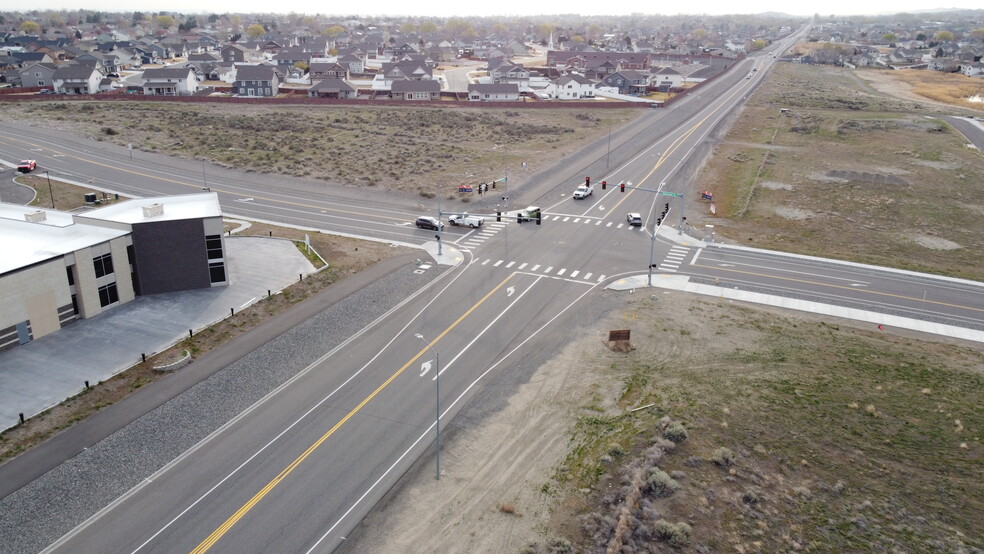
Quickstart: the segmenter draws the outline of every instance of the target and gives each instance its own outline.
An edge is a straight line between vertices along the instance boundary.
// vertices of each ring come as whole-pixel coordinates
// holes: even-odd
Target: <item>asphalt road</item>
[[[510,223],[481,231],[452,230],[444,240],[458,244],[465,262],[442,275],[427,291],[413,296],[358,337],[325,354],[284,387],[247,410],[56,543],[57,551],[202,552],[326,552],[335,549],[370,508],[433,444],[435,411],[440,410],[442,423],[451,419],[486,383],[523,367],[544,343],[577,331],[579,304],[615,277],[647,271],[650,254],[662,265],[680,246],[649,234],[665,201],[671,203],[669,222],[684,208],[682,199],[662,193],[686,193],[686,174],[711,134],[759,81],[773,60],[763,55],[738,63],[731,74],[670,110],[643,118],[645,127],[619,135],[615,165],[600,142],[589,146],[552,179],[530,179],[518,192],[501,191],[516,206],[536,202],[547,210],[543,225]],[[734,252],[712,247],[688,247],[676,272],[694,278],[869,307],[899,311],[978,326],[984,309],[978,284],[750,251]],[[357,232],[366,218],[409,220],[407,206],[363,196],[354,200],[339,192],[322,191],[318,184],[286,180],[273,189],[235,172],[216,172],[215,182],[225,209],[239,213],[240,203],[272,219]],[[194,187],[195,164],[161,159],[130,166],[121,163],[118,152],[101,157],[80,145],[45,143],[33,136],[46,163],[58,163],[49,150],[71,153],[76,171],[81,160],[99,159],[107,180],[123,181],[120,170],[143,191],[187,190]],[[613,183],[631,181],[625,192],[613,186],[579,202],[569,196],[584,174]],[[430,239],[429,234],[394,225],[364,232],[411,242]],[[4,133],[0,138],[0,156],[29,142]],[[628,211],[641,212],[648,224],[642,231],[623,225]],[[434,380],[440,355],[440,380]],[[745,79],[754,64],[760,70]]]

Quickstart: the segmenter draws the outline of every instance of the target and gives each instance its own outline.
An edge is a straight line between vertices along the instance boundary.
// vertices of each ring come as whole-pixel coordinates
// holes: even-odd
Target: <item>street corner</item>
[[[447,246],[439,245],[437,241],[431,241],[422,245],[421,248],[428,253],[433,260],[439,265],[443,265],[452,266],[460,264],[464,261],[464,254],[456,248]]]
[[[671,227],[660,227],[657,235],[674,243],[682,246],[702,248],[707,246],[705,241],[698,239]]]
[[[605,287],[608,290],[623,291],[628,290],[632,290],[649,287],[649,276],[645,274],[640,274],[617,279]],[[689,277],[685,275],[671,274],[664,274],[654,273],[652,276],[652,287],[679,290],[683,290],[689,281]]]

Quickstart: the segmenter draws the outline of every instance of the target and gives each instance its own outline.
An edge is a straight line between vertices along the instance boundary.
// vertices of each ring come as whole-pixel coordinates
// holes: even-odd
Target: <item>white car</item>
[[[485,221],[483,217],[470,215],[466,213],[459,215],[452,215],[447,219],[452,226],[468,226],[472,228],[476,228],[482,226]]]
[[[629,226],[641,226],[642,224],[641,214],[637,213],[628,213],[626,219]]]
[[[573,199],[584,199],[593,194],[593,187],[589,185],[579,185],[573,194]]]

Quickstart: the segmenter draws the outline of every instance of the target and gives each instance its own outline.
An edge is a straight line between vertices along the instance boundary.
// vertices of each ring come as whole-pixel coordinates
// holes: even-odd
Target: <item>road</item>
[[[638,149],[628,137],[624,143],[635,155],[607,173],[604,150],[553,180],[526,187],[512,205],[538,204],[546,209],[543,225],[489,222],[486,230],[449,229],[444,246],[458,249],[463,261],[355,339],[330,352],[282,388],[254,406],[59,540],[51,550],[66,552],[328,552],[336,548],[370,508],[418,458],[433,449],[435,414],[447,423],[486,382],[523,364],[549,338],[576,332],[578,303],[615,278],[647,271],[651,246],[662,272],[669,272],[669,258],[682,260],[672,271],[691,279],[843,303],[973,326],[984,325],[984,289],[975,284],[754,251],[735,251],[712,246],[681,247],[663,236],[650,240],[657,215],[669,201],[668,223],[679,217],[683,200],[662,193],[686,193],[685,173],[708,136],[760,80],[774,59],[763,55],[739,62],[729,76],[666,113],[647,116],[661,123]],[[28,150],[46,168],[141,194],[174,194],[211,186],[228,212],[413,244],[431,240],[433,234],[408,227],[416,210],[375,191],[328,191],[321,183],[292,179],[270,186],[266,177],[206,168],[199,184],[197,164],[139,153],[141,160],[129,163],[125,153],[27,128],[0,132],[0,157],[22,157]],[[584,200],[572,200],[573,173],[594,175],[595,194]],[[641,212],[647,224],[640,230],[624,226],[625,212]],[[601,180],[632,183],[626,188],[597,186]]]

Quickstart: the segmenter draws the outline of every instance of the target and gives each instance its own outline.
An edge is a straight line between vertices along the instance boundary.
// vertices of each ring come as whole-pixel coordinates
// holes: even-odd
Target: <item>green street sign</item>
[[[683,194],[681,193],[665,192],[661,192],[661,194],[665,196],[678,197],[683,197]]]

